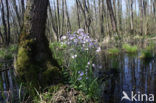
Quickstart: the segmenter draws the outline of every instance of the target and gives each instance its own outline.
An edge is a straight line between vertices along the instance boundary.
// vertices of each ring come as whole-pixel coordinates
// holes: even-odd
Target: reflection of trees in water
[[[10,101],[12,102],[16,102],[15,98],[17,98],[18,92],[18,88],[17,84],[15,80],[15,76],[14,71],[12,65],[12,61],[1,61],[0,66],[0,102],[3,103]]]
[[[140,59],[138,56],[134,57],[128,56],[125,54],[121,54],[118,56],[114,57],[106,56],[106,55],[102,57],[103,67],[106,67],[101,71],[106,71],[109,72],[109,77],[107,80],[103,81],[103,91],[102,101],[105,102],[103,101],[110,103],[120,103],[122,94],[122,90],[127,91],[128,95],[131,91],[134,91],[136,94],[139,90],[140,93],[145,93],[149,94],[154,93],[156,94],[156,87],[153,85],[156,85],[156,65],[155,60],[151,60],[145,63],[145,61]],[[115,75],[113,71],[114,70],[116,71],[117,68],[119,68],[118,71],[119,71],[119,75]],[[115,62],[119,65],[115,65],[116,67],[115,69],[114,67],[114,62]],[[99,77],[103,77],[104,78],[106,73],[104,72],[103,73],[104,75]]]

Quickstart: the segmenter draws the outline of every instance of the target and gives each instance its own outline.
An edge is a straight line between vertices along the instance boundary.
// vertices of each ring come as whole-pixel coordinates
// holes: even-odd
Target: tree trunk
[[[45,27],[46,23],[47,13],[48,0],[27,0],[27,5],[24,17],[24,26],[22,32],[21,36],[20,34],[20,39],[18,51],[17,60],[15,66],[17,73],[18,76],[21,77],[21,80],[32,83],[32,85],[36,87],[43,86],[58,82],[60,77],[59,72],[59,66],[57,62],[52,56],[51,50],[49,48],[49,44],[47,39],[45,35]]]
[[[62,0],[62,33],[61,33],[63,36],[64,32],[64,0]]]
[[[4,40],[1,30],[0,31],[0,35],[2,43],[4,42]]]
[[[111,2],[111,0],[106,0],[107,4],[107,6],[110,16],[112,27],[114,32],[117,32],[116,20],[114,14]]]
[[[130,0],[130,15],[131,15],[130,19],[130,23],[131,27],[130,25],[131,29],[132,34],[134,30],[133,21],[133,15],[134,17],[133,12],[133,0]]]
[[[140,20],[141,24],[140,22],[141,30],[141,35],[143,35],[143,23],[144,25],[143,20],[144,15],[143,10],[143,0],[140,0],[139,4],[140,8],[140,16],[141,16]]]
[[[122,31],[122,0],[118,0],[118,23],[119,29],[117,30]]]
[[[80,29],[80,11],[78,3],[78,1],[76,0],[77,12],[77,20],[78,26]]]
[[[5,16],[4,7],[3,1],[1,1],[1,7],[2,5],[1,9],[2,21],[4,29],[4,38],[5,40],[4,41],[6,46],[8,38],[7,35],[7,25],[5,20]]]
[[[9,23],[10,19],[9,16],[10,18],[9,11],[9,7],[8,0],[6,0],[6,4],[7,14],[7,40],[6,44],[9,45],[10,41],[10,21]]]
[[[100,40],[101,42],[101,40],[104,36],[104,1],[103,0],[99,0],[99,18],[100,22],[99,20],[100,26],[100,32],[101,34],[99,38]],[[102,1],[102,6],[101,4]]]
[[[66,0],[65,1],[65,7],[66,11],[67,23],[67,31],[71,31],[71,26],[70,19],[68,11],[67,3]]]

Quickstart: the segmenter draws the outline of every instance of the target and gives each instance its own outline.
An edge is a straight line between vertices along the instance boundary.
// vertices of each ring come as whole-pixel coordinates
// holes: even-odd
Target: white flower
[[[92,64],[93,67],[95,67],[95,64]]]
[[[65,36],[62,36],[61,39],[64,40],[68,37]]]
[[[65,43],[63,42],[61,42],[61,47],[65,45]]]
[[[77,56],[78,55],[74,55],[76,59]]]
[[[85,48],[86,51],[88,51],[88,48]]]
[[[71,56],[73,60],[75,58],[78,56],[76,55],[73,55]]]
[[[88,62],[88,65],[90,65],[90,62]]]
[[[74,59],[76,57],[72,56],[70,56]]]
[[[81,42],[85,44],[87,42],[85,41]]]
[[[99,46],[96,51],[97,53],[101,51],[101,48]]]
[[[79,34],[83,32],[84,32],[84,28],[83,30],[82,28],[78,30],[77,33]]]

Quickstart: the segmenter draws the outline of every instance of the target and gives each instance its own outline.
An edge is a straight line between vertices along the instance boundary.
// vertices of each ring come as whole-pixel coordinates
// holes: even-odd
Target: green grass
[[[155,44],[154,43],[150,43],[146,48],[141,51],[141,56],[140,57],[144,59],[149,59],[153,58],[153,52]]]
[[[119,54],[120,50],[118,48],[114,47],[114,48],[107,49],[109,50],[107,52],[112,55],[115,55]]]
[[[122,47],[122,49],[128,53],[136,53],[138,51],[138,47],[136,45],[132,46],[128,44],[123,44]]]

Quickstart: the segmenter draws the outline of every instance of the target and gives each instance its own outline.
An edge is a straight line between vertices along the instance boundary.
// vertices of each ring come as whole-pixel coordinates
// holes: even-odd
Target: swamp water
[[[99,69],[96,69],[95,75],[99,77],[102,82],[101,83],[101,102],[99,103],[155,103],[153,102],[145,101],[146,97],[143,98],[143,101],[139,101],[137,100],[142,100],[141,99],[137,98],[140,96],[141,98],[141,94],[147,94],[147,100],[150,98],[149,94],[151,94],[155,95],[155,102],[156,100],[156,58],[153,58],[149,60],[146,60],[140,59],[140,55],[131,56],[125,53],[122,53],[118,55],[114,56],[109,56],[104,53],[97,59],[97,63],[102,64],[103,68]],[[0,62],[0,103],[7,103],[9,100],[9,103],[18,103],[19,93],[19,88],[16,83],[15,78],[14,70],[10,68],[12,68],[12,62],[4,61],[6,62]],[[131,92],[136,93],[136,97],[137,101],[134,101],[123,99],[121,102],[121,98],[123,97],[123,90],[127,95],[131,100],[131,97]]]
[[[15,75],[13,67],[13,61],[11,60],[0,60],[0,103],[18,103],[18,100],[19,96],[18,98],[19,89],[17,84],[15,80]]]
[[[110,56],[102,55],[98,61],[102,66],[103,68],[98,70],[98,75],[101,79],[102,81],[101,86],[102,90],[101,94],[102,98],[101,99],[101,103],[153,103],[155,102],[150,102],[149,99],[152,100],[151,93],[154,97],[156,103],[156,59],[155,57],[151,59],[145,60],[142,59],[141,60],[139,52],[137,55],[129,55],[125,53],[122,53],[116,56]],[[123,99],[121,98],[125,96],[128,96],[128,98],[126,97],[128,99],[123,98]]]

